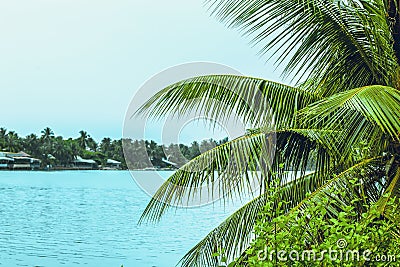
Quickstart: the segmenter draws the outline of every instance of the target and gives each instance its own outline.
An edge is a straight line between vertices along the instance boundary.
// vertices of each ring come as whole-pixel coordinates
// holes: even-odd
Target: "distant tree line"
[[[9,131],[5,128],[0,128],[0,151],[16,152],[23,151],[40,160],[43,167],[48,165],[68,167],[77,155],[86,159],[93,159],[100,165],[105,165],[107,159],[113,159],[121,162],[122,168],[127,168],[127,163],[124,156],[123,149],[123,144],[127,153],[129,153],[128,162],[129,168],[140,169],[153,166],[163,168],[172,166],[162,160],[164,159],[176,163],[180,166],[204,152],[217,145],[227,142],[227,138],[219,141],[209,140],[204,140],[201,142],[193,141],[190,146],[179,144],[162,145],[158,144],[154,141],[142,140],[122,139],[113,140],[107,137],[103,138],[98,144],[86,131],[80,130],[78,138],[71,138],[65,139],[61,136],[55,136],[54,132],[48,126],[41,131],[40,135],[30,134],[25,137],[21,137],[14,131]]]
[[[163,168],[172,166],[162,160],[164,159],[177,164],[176,166],[179,167],[183,165],[190,160],[214,147],[224,143],[228,141],[228,137],[219,141],[216,141],[212,139],[204,140],[200,142],[194,141],[188,146],[184,144],[180,144],[158,145],[155,141],[139,140],[123,139],[123,142],[126,154],[129,155],[126,159],[129,167],[132,169],[142,169],[148,167],[156,167]]]

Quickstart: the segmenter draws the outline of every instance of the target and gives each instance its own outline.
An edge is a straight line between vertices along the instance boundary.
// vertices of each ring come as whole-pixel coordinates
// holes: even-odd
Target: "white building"
[[[84,159],[79,156],[76,156],[72,163],[74,167],[74,168],[81,169],[97,169],[98,167],[98,163],[97,165],[96,161],[89,159]]]
[[[106,165],[106,169],[120,169],[121,167],[121,162],[111,159],[107,159]]]

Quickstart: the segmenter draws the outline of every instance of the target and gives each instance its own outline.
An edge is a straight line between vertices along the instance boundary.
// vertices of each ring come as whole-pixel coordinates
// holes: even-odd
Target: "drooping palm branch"
[[[398,64],[393,48],[392,33],[389,26],[387,6],[383,0],[365,0],[335,1],[313,0],[267,0],[263,1],[251,0],[208,0],[207,2],[213,14],[231,27],[238,28],[246,35],[253,36],[253,42],[260,43],[262,53],[273,51],[275,55],[279,55],[278,61],[286,64],[285,73],[300,77],[306,75],[313,81],[312,86],[320,96],[328,96],[334,93],[373,84],[395,86],[398,78],[397,73]]]
[[[317,156],[313,167],[317,174],[312,181],[319,185],[319,175],[325,176],[332,167],[330,157],[320,140],[313,140],[316,130],[296,129],[291,129],[243,136],[207,151],[189,162],[174,173],[159,189],[155,194],[143,213],[141,220],[158,221],[170,206],[177,206],[189,204],[192,199],[199,195],[200,188],[205,186],[209,193],[202,198],[209,197],[215,200],[215,195],[222,200],[226,198],[233,199],[238,196],[254,191],[254,184],[259,186],[257,194],[263,193],[275,175],[279,174],[284,184],[305,173],[311,159],[311,152],[316,151]],[[290,174],[283,172],[281,168],[282,163],[291,170]]]
[[[230,197],[247,192],[252,178],[247,173],[260,169],[264,171],[261,175],[261,182],[265,189],[258,194],[263,195],[273,175],[286,175],[279,172],[279,167],[282,163],[303,175],[312,151],[318,147],[318,159],[315,167],[316,173],[310,181],[315,183],[302,184],[300,179],[293,177],[281,179],[286,182],[293,180],[290,194],[285,195],[285,199],[297,204],[306,193],[318,190],[323,183],[331,175],[346,167],[343,163],[342,157],[345,151],[351,151],[361,140],[370,143],[375,142],[373,152],[379,156],[387,146],[384,136],[392,136],[388,130],[391,124],[378,124],[362,107],[363,102],[358,100],[359,95],[352,92],[351,96],[344,94],[339,94],[327,99],[308,106],[292,114],[297,118],[291,124],[301,124],[311,126],[310,129],[305,128],[297,129],[278,129],[274,131],[276,145],[274,159],[266,170],[262,160],[266,153],[262,148],[268,147],[268,137],[272,132],[261,132],[251,135],[244,136],[217,147],[199,156],[177,171],[157,192],[142,215],[142,219],[159,220],[168,208],[174,205],[179,205],[181,201],[188,201],[188,197],[194,197],[199,191],[195,189],[205,185],[213,192],[226,193],[220,195],[221,198]],[[258,210],[251,208],[255,211],[242,228],[238,229],[237,234],[241,234],[244,239],[238,249],[238,236],[222,241],[214,236],[216,232],[221,237],[224,233],[229,236],[228,231],[239,225],[226,222],[201,242],[186,255],[182,262],[184,266],[192,266],[196,261],[199,266],[204,263],[210,264],[216,260],[211,256],[215,251],[210,248],[217,248],[222,245],[232,253],[231,258],[235,257],[247,244]],[[334,146],[334,144],[344,144],[337,137],[347,136],[350,131],[347,127],[356,124],[362,117],[364,124],[355,128],[359,130],[358,138],[348,141],[342,146]],[[358,116],[346,118],[348,122],[344,124],[334,116],[339,109],[340,114],[350,111]],[[399,114],[396,104],[386,109],[388,115]],[[367,183],[371,191],[379,198],[380,191],[375,190],[376,183]],[[397,92],[391,90],[388,98],[397,103]],[[314,112],[317,107],[323,109],[328,115],[320,120],[317,115],[323,115],[320,111]],[[284,106],[270,105],[275,108],[274,112],[285,112]],[[383,103],[377,102],[369,102],[364,99],[375,110]],[[192,100],[181,97],[179,104],[185,106],[186,102]],[[359,104],[356,109],[347,103],[352,101]],[[397,124],[392,118],[388,118],[386,122],[394,122],[393,127],[398,128]],[[241,213],[240,209],[237,214],[229,218],[233,219]],[[185,112],[177,107],[174,112]],[[187,80],[185,89],[190,90]],[[235,164],[230,164],[233,155]],[[351,166],[351,161],[347,160],[346,164]],[[164,101],[162,93],[158,97]],[[153,111],[163,107],[153,107]],[[174,86],[170,86],[169,90],[174,90]],[[152,99],[152,106],[157,101]],[[286,109],[289,113],[294,112],[290,109]],[[376,142],[377,137],[383,142]],[[274,98],[270,101],[280,101]],[[202,81],[207,78],[201,77]],[[170,101],[169,107],[173,106]],[[342,127],[332,127],[338,125]]]
[[[305,89],[290,86],[275,82],[257,78],[231,75],[211,75],[191,78],[171,85],[160,91],[148,100],[143,106],[138,109],[137,114],[149,113],[153,117],[163,116],[169,112],[178,116],[194,110],[204,113],[209,119],[218,119],[221,123],[226,119],[230,118],[232,114],[236,115],[236,119],[241,120],[245,123],[249,123],[254,127],[265,126],[266,123],[271,123],[271,118],[265,115],[271,110],[274,117],[274,127],[280,128],[287,127],[292,127],[295,125],[294,114],[299,110],[316,101],[322,99],[316,94]]]
[[[216,266],[218,263],[216,257],[210,257],[212,254],[224,248],[227,256],[231,259],[238,257],[249,245],[252,238],[253,227],[270,195],[265,193],[258,196],[245,205],[230,216],[223,222],[219,226],[214,229],[202,240],[185,255],[181,261],[183,266]],[[291,201],[282,208],[289,210],[302,201],[306,196],[307,191],[303,188],[313,189],[318,188],[328,179],[329,175],[325,176],[313,173],[298,178],[294,181],[282,185],[280,193],[281,199],[290,199]]]
[[[317,201],[321,196],[333,198],[332,205],[328,207],[331,216],[335,216],[344,204],[351,204],[353,199],[362,197],[367,203],[376,203],[384,216],[398,223],[399,219],[397,212],[385,207],[389,197],[400,196],[399,172],[400,106],[400,70],[394,47],[399,46],[393,38],[396,34],[391,18],[400,16],[393,15],[393,1],[375,0],[326,1],[320,0],[264,0],[208,0],[208,4],[215,15],[232,27],[237,27],[246,35],[253,36],[253,41],[261,47],[261,53],[277,51],[278,63],[286,63],[285,74],[304,82],[297,88],[256,78],[226,75],[216,75],[196,77],[174,84],[162,90],[142,106],[138,113],[148,112],[153,116],[161,116],[169,112],[180,116],[191,110],[201,111],[211,118],[223,120],[233,114],[252,128],[256,128],[255,134],[240,137],[197,157],[169,178],[152,199],[140,219],[158,221],[171,205],[178,205],[199,193],[198,187],[204,186],[224,199],[248,193],[251,189],[251,180],[256,178],[261,186],[254,199],[236,212],[208,235],[181,260],[182,266],[219,266],[212,254],[222,247],[228,251],[231,258],[239,256],[248,245],[257,215],[268,197],[268,188],[272,180],[277,177],[282,181],[282,199],[289,200],[286,212],[305,208],[310,201]],[[305,176],[305,170],[314,154],[313,174]],[[275,154],[265,153],[269,148],[271,137],[275,140]],[[352,187],[349,183],[356,178],[361,182],[359,187]],[[295,173],[290,175],[281,169],[282,164]],[[357,206],[359,213],[365,212],[362,206]],[[332,193],[333,188],[343,194]]]

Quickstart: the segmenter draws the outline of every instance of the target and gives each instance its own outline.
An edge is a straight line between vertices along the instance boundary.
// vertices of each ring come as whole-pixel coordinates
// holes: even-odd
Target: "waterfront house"
[[[36,170],[40,168],[41,162],[41,160],[35,158],[31,158],[31,168],[32,170]]]
[[[121,162],[111,159],[107,159],[106,165],[106,169],[120,169],[121,167]]]
[[[14,169],[23,170],[35,170],[40,168],[40,163],[42,162],[38,159],[32,157],[28,154],[22,151],[21,151],[17,153],[11,152],[4,152],[0,153],[1,161],[1,166],[0,168],[6,168],[16,170]]]
[[[98,165],[96,162],[96,161],[89,159],[84,159],[79,156],[76,156],[74,160],[72,162],[73,168],[80,169],[89,169],[87,170],[94,169],[98,169]]]
[[[31,169],[31,158],[27,157],[24,157],[17,156],[13,157],[14,160],[13,169],[22,169],[27,170]]]
[[[40,168],[40,163],[42,162],[38,159],[30,157],[22,156],[15,156],[13,157],[14,161],[13,164],[12,169],[17,170],[15,169],[24,170],[36,170]]]
[[[14,159],[1,155],[0,156],[0,169],[11,169],[13,165]]]

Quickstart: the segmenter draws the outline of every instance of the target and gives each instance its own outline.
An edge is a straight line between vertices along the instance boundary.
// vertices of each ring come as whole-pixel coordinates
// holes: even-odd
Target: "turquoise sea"
[[[138,225],[138,220],[150,197],[137,186],[128,171],[58,171],[50,172],[0,171],[0,266],[91,266],[140,267],[168,267],[175,266],[183,255],[234,210],[232,206],[224,208],[217,204],[196,208],[172,210],[157,224]],[[142,171],[135,174],[146,176],[149,172]],[[172,172],[162,172],[163,177],[167,177]]]

